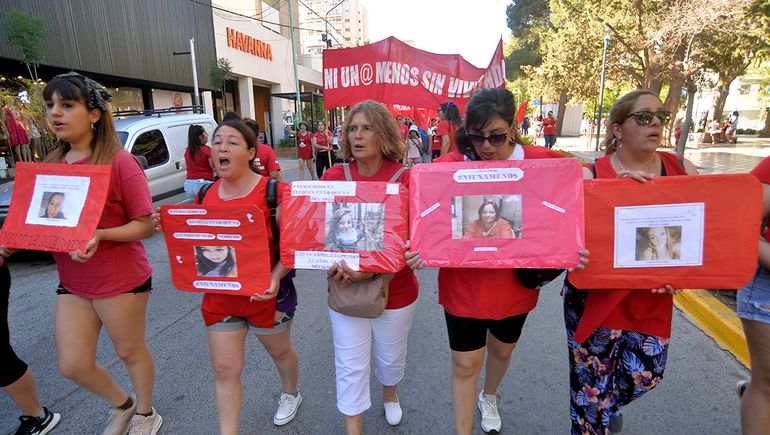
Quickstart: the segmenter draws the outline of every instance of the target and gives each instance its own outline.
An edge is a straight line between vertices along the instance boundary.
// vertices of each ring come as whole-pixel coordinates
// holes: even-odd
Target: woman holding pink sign
[[[502,420],[498,411],[496,392],[506,373],[514,350],[529,312],[536,307],[539,291],[523,285],[513,269],[458,268],[440,268],[439,273],[439,303],[443,306],[451,350],[452,368],[451,380],[455,427],[458,434],[471,434],[473,429],[474,409],[479,409],[481,416],[481,427],[484,432],[496,433],[501,430]],[[438,158],[433,162],[448,162],[510,160],[541,158],[562,158],[561,154],[542,147],[524,146],[520,139],[514,117],[516,107],[513,96],[508,90],[498,88],[477,90],[467,105],[465,126],[456,135],[458,150]],[[463,237],[513,237],[512,226],[501,223],[497,203],[484,201],[479,208],[479,220],[471,223]],[[407,252],[407,263],[414,269],[425,266],[417,252]],[[477,393],[477,381],[486,360],[483,390]],[[582,268],[587,261],[585,256],[577,267]]]
[[[382,395],[386,421],[391,425],[399,425],[403,412],[396,392],[398,384],[404,377],[408,335],[416,309],[418,286],[414,272],[407,266],[389,278],[387,305],[382,315],[374,319],[349,316],[329,309],[335,354],[337,408],[342,414],[347,435],[362,434],[362,413],[371,407],[370,388],[369,384],[371,359],[374,354],[376,376],[383,386]],[[372,100],[357,105],[350,111],[344,124],[340,141],[340,158],[345,159],[356,159],[349,164],[333,166],[321,179],[331,181],[373,181],[398,182],[408,188],[409,174],[401,163],[406,151],[406,145],[401,139],[396,124],[385,106]],[[354,271],[343,264],[332,266],[327,273],[334,279],[347,282],[373,279],[377,274]]]

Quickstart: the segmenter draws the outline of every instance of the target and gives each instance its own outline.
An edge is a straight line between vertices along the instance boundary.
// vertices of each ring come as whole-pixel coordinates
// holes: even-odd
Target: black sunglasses
[[[470,144],[475,147],[482,147],[485,141],[489,141],[490,144],[495,147],[499,147],[506,143],[508,135],[504,133],[505,134],[495,134],[487,136],[476,134],[466,133],[465,136]]]
[[[647,111],[639,111],[631,113],[626,116],[623,121],[633,116],[638,125],[641,126],[649,125],[652,121],[653,116],[657,117],[662,124],[667,124],[671,117],[671,111],[666,111],[660,110],[655,112]]]

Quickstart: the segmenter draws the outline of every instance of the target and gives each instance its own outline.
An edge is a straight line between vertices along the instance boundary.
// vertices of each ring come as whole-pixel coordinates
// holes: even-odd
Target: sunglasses
[[[667,124],[671,117],[671,112],[659,110],[655,112],[647,111],[639,111],[628,114],[624,119],[625,120],[633,116],[636,122],[639,126],[644,126],[648,125],[652,122],[653,116],[658,118],[662,124]]]
[[[471,145],[475,147],[482,147],[485,141],[489,141],[490,144],[495,147],[499,147],[507,142],[508,135],[504,133],[505,134],[495,134],[488,136],[481,135],[477,134],[466,133],[466,137],[468,141]]]

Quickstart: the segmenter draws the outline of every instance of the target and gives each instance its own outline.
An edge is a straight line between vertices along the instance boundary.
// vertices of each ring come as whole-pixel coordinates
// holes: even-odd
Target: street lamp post
[[[603,97],[605,81],[606,60],[608,45],[610,39],[611,29],[606,28],[604,32],[603,63],[602,61],[601,80],[600,89],[599,106],[597,126],[596,151],[600,150],[599,149],[599,143],[600,139],[601,125],[603,113]],[[607,132],[609,134],[609,126]]]
[[[199,91],[197,73],[195,53],[194,38],[190,38],[189,43],[189,52],[173,52],[173,55],[190,55],[191,59],[193,79],[194,93],[194,112],[198,113],[200,109],[200,95]]]
[[[325,33],[324,35],[327,48],[331,48],[332,45],[331,40],[328,29],[328,15],[335,9],[347,0],[341,0],[326,12],[324,17],[325,27]]]

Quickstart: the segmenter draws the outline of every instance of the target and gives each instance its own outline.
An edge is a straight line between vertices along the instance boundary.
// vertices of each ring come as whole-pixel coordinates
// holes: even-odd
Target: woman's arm
[[[441,155],[444,155],[448,153],[451,144],[450,140],[449,135],[442,135],[441,138],[442,143],[441,150]]]
[[[271,275],[271,282],[269,287],[264,294],[257,293],[250,297],[250,301],[266,301],[276,297],[278,293],[281,279],[287,275],[291,271],[279,261],[278,261],[273,268]]]

